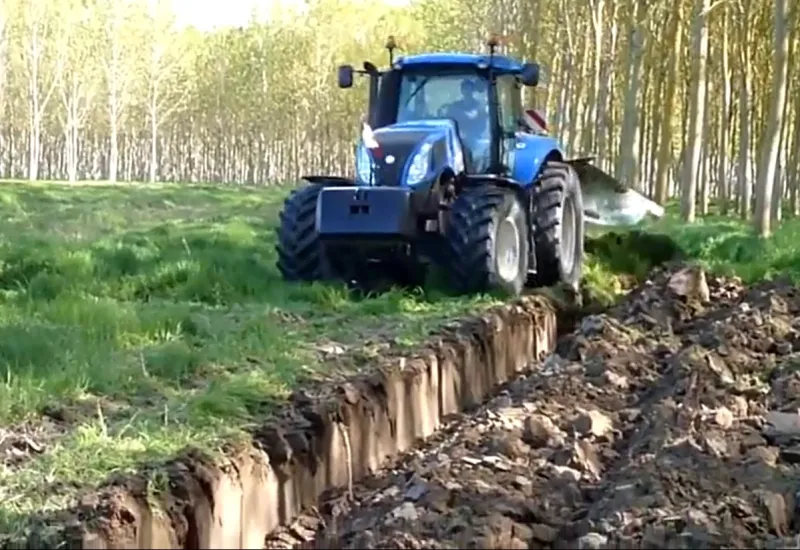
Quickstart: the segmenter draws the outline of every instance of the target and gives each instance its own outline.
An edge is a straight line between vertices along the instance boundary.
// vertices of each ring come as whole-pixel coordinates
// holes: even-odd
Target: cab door
[[[515,77],[511,75],[505,75],[497,78],[498,116],[501,129],[501,158],[509,176],[514,173],[517,147],[517,132],[522,114],[521,96],[520,85]]]

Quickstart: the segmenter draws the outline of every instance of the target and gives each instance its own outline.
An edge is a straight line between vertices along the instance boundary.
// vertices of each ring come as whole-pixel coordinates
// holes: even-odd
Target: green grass
[[[497,302],[492,297],[451,298],[433,290],[414,292],[395,291],[355,301],[342,286],[284,284],[274,266],[274,229],[285,190],[197,186],[78,186],[5,182],[0,187],[0,424],[21,433],[37,429],[43,414],[65,420],[69,430],[46,429],[38,436],[45,452],[0,472],[0,526],[20,514],[65,506],[77,486],[101,482],[111,471],[131,471],[138,462],[167,457],[189,443],[211,449],[223,438],[235,437],[267,414],[271,406],[305,378],[336,375],[321,361],[333,349],[359,348],[363,363],[380,351],[381,341],[411,346],[444,320]]]
[[[787,275],[795,284],[800,283],[800,219],[787,217],[778,226],[771,237],[764,239],[758,238],[753,231],[751,223],[713,213],[690,225],[680,221],[677,214],[677,207],[671,206],[665,219],[644,226],[648,232],[670,236],[683,251],[685,255],[713,272],[723,275],[740,277],[745,283],[753,283]]]
[[[796,284],[800,284],[800,219],[786,216],[768,239],[756,237],[751,223],[728,216],[722,216],[714,211],[690,225],[680,220],[676,203],[667,206],[667,214],[660,220],[643,223],[634,231],[618,231],[621,241],[609,237],[608,231],[592,231],[594,239],[586,247],[593,252],[588,259],[584,277],[600,300],[609,303],[616,298],[620,273],[631,274],[641,280],[653,266],[669,259],[672,254],[670,249],[674,248],[687,259],[719,275],[738,276],[747,284],[786,276]]]

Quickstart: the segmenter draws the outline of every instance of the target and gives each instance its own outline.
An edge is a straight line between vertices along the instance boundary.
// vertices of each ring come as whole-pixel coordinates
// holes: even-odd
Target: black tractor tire
[[[529,251],[528,234],[529,221],[524,204],[514,190],[488,186],[465,190],[452,204],[450,218],[445,234],[448,250],[446,267],[455,290],[460,293],[499,291],[507,295],[518,296],[526,283]]]
[[[316,229],[316,211],[318,198],[323,186],[310,185],[293,191],[285,200],[279,219],[280,223],[277,233],[276,249],[278,257],[276,265],[284,280],[293,282],[322,280],[326,273],[324,252]]]
[[[556,161],[548,161],[543,167],[533,200],[534,243],[536,258],[536,274],[532,281],[535,286],[546,287],[563,283],[577,292],[583,272],[585,225],[581,187],[577,173],[569,164]]]

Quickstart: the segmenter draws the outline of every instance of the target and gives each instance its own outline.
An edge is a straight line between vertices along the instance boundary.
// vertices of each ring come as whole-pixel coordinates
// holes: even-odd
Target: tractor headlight
[[[425,143],[420,148],[418,152],[413,156],[409,166],[406,181],[409,186],[413,186],[418,184],[424,180],[430,170],[431,157],[430,153],[432,146],[430,143]]]
[[[356,173],[358,178],[361,182],[369,185],[373,185],[373,160],[367,148],[363,142],[361,142],[358,147],[356,153]]]

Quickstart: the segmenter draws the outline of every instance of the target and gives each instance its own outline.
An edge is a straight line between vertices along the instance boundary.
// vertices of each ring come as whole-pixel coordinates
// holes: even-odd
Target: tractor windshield
[[[432,71],[408,72],[403,73],[400,89],[397,122],[404,122],[437,118],[449,118],[456,121],[461,138],[467,150],[474,170],[479,172],[488,167],[489,159],[490,127],[488,105],[488,82],[474,72],[466,72],[462,70],[455,72]]]

